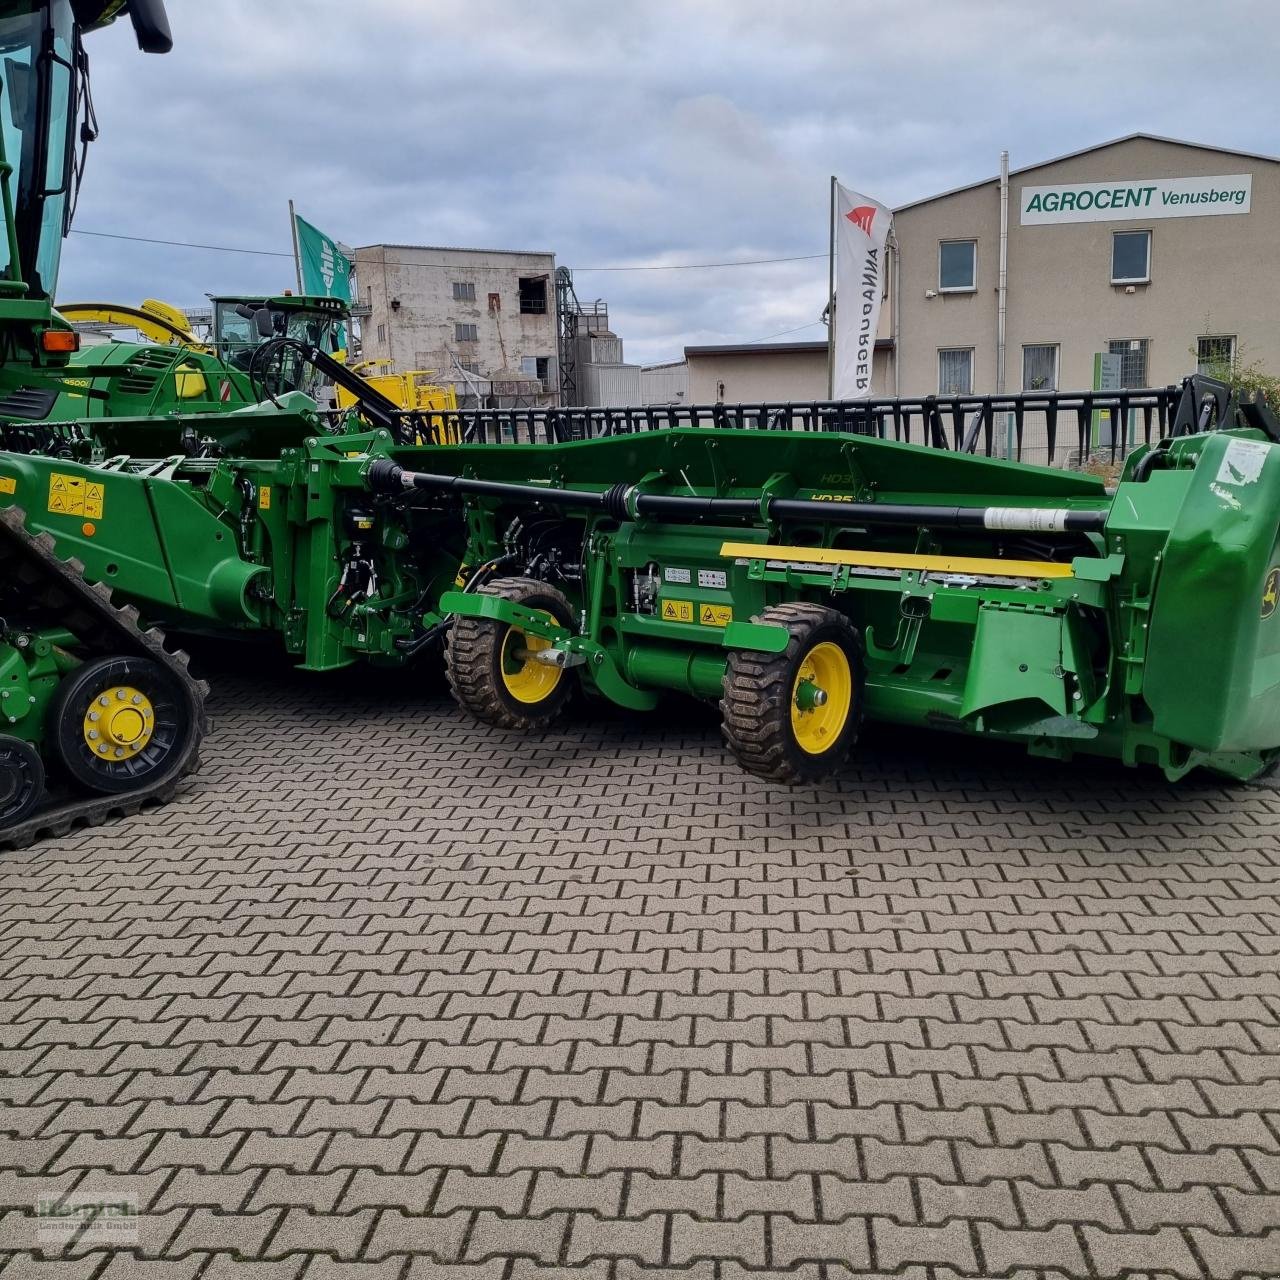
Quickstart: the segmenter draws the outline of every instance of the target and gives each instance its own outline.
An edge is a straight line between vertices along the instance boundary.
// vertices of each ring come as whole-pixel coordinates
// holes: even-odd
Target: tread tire
[[[523,703],[512,697],[503,684],[501,676],[502,650],[510,628],[506,624],[488,619],[460,616],[454,618],[447,640],[446,671],[451,690],[458,705],[482,721],[503,729],[531,732],[545,732],[561,715],[570,701],[575,683],[566,670],[553,691],[539,703]],[[562,626],[573,626],[573,607],[562,592],[540,580],[524,577],[495,579],[477,589],[477,594],[498,596],[526,607],[550,612]]]
[[[769,606],[753,621],[786,627],[791,637],[786,649],[777,655],[736,649],[729,656],[720,708],[723,716],[722,731],[730,750],[745,770],[767,780],[790,784],[812,782],[831,775],[845,764],[858,739],[865,702],[865,666],[860,635],[844,615],[824,606],[799,602]],[[808,754],[797,743],[791,725],[791,699],[797,671],[807,651],[822,642],[836,642],[847,652],[853,679],[852,704],[847,721],[835,743],[819,755]]]

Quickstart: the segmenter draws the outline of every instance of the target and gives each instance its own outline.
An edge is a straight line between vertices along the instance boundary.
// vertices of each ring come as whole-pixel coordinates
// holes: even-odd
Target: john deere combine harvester
[[[1200,378],[1164,392],[871,402],[867,405],[421,415],[404,411],[344,370],[359,412],[323,412],[297,392],[233,414],[100,420],[91,439],[76,425],[39,421],[39,397],[61,344],[37,255],[21,252],[26,198],[9,215],[14,248],[0,316],[11,332],[0,410],[13,424],[25,406],[28,449],[0,452],[0,833],[12,844],[166,795],[194,762],[203,724],[203,691],[145,622],[192,631],[270,633],[311,672],[365,662],[404,667],[446,643],[449,678],[460,705],[503,729],[545,731],[577,687],[641,713],[672,691],[719,702],[728,746],[748,771],[784,783],[820,780],[845,764],[865,718],[1007,739],[1063,760],[1080,751],[1160,767],[1172,779],[1199,765],[1236,779],[1257,775],[1280,754],[1280,427],[1264,404],[1238,404],[1224,386]],[[1132,451],[1113,494],[1093,477],[965,454],[1007,417],[1019,433],[1029,410],[1076,422],[1081,445],[1102,408],[1120,422],[1141,414],[1147,442]],[[71,9],[55,3],[21,8],[46,91],[61,82],[39,53]],[[327,352],[281,335],[263,359],[296,358],[333,373]],[[173,449],[175,426],[206,441],[196,455]],[[157,10],[133,5],[145,32]],[[904,442],[918,425],[931,445]]]
[[[316,399],[322,395],[324,376],[314,366],[290,357],[266,370],[258,359],[265,345],[280,336],[294,337],[326,352],[338,353],[338,330],[349,321],[349,308],[339,299],[288,294],[271,297],[213,297],[213,331],[207,343],[192,332],[182,312],[151,299],[137,308],[104,303],[58,304],[58,315],[80,329],[88,325],[135,329],[145,341],[113,341],[84,347],[72,356],[66,368],[65,390],[46,420],[82,421],[108,417],[156,417],[178,412],[188,415],[232,411],[297,389]]]

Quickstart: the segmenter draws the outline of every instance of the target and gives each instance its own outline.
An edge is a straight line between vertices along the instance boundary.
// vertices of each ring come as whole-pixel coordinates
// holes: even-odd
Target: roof
[[[1180,139],[1144,132],[1135,132],[1123,136],[1010,170],[1010,177],[1028,173],[1055,164],[1126,143],[1141,140],[1280,164],[1280,157]],[[900,212],[994,183],[999,183],[999,175],[967,184],[896,206],[894,212]]]
[[[685,346],[685,357],[696,357],[726,355],[787,354],[803,354],[826,353],[829,345],[826,341],[801,341],[786,343],[750,343]],[[893,344],[890,339],[879,338],[874,345],[877,350],[891,349]]]
[[[381,243],[357,248],[354,252],[358,254],[390,249],[404,249],[422,252],[439,253],[461,253],[493,256],[538,257],[555,258],[554,251],[495,249],[453,246],[419,245],[396,243]]]

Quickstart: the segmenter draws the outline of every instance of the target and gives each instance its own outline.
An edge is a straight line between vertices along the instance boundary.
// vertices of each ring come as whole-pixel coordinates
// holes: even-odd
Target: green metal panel
[[[1272,572],[1280,563],[1280,448],[1258,438],[1221,434],[1204,439],[1199,460],[1169,531],[1150,612],[1144,694],[1152,710],[1156,732],[1206,751],[1249,751],[1275,746],[1280,724],[1280,617],[1267,593],[1276,586]]]

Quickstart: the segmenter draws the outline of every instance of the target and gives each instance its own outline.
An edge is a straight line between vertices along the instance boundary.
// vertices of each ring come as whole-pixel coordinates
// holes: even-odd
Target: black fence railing
[[[1183,387],[1170,387],[1110,392],[1028,392],[1002,395],[936,396],[873,399],[865,401],[605,407],[483,409],[434,413],[430,418],[443,439],[473,443],[550,443],[613,437],[674,428],[730,428],[767,431],[845,432],[987,456],[1048,463],[1078,464],[1097,454],[1120,459],[1138,444],[1151,444],[1170,433]]]

